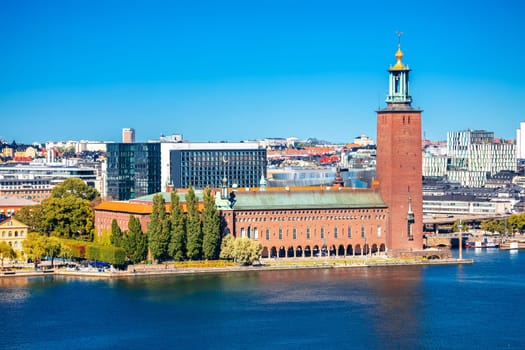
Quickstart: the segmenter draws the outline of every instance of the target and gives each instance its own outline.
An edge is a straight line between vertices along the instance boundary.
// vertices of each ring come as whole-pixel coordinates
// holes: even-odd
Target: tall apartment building
[[[115,143],[107,145],[106,188],[107,195],[116,200],[125,200],[158,192],[161,190],[161,179],[160,143]]]
[[[447,168],[447,175],[450,180],[458,182],[467,187],[480,187],[484,186],[488,175],[492,175],[502,170],[507,170],[516,171],[517,167],[516,158],[516,149],[514,144],[510,143],[501,143],[495,142],[493,132],[482,130],[466,130],[462,131],[452,132],[447,133],[447,155],[448,159]]]
[[[122,131],[122,143],[135,143],[135,130],[132,128],[123,128]]]
[[[261,177],[266,177],[266,149],[257,142],[241,142],[239,143],[181,143],[172,145],[170,152],[170,184],[175,188],[186,188],[190,186],[201,189],[209,186],[215,188],[220,188],[224,177],[230,185],[235,184],[241,188],[250,187],[258,187]]]

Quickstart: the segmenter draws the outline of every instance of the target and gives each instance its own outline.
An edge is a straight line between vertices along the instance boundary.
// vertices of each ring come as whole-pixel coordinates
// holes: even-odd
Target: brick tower
[[[387,249],[392,253],[409,250],[418,250],[423,248],[422,225],[422,180],[421,129],[421,110],[415,109],[411,106],[412,99],[409,93],[409,67],[402,63],[403,54],[399,42],[396,54],[397,63],[389,68],[389,91],[386,101],[386,108],[377,111],[377,152],[376,175],[379,182],[379,188],[382,198],[389,207],[390,215],[387,231]]]

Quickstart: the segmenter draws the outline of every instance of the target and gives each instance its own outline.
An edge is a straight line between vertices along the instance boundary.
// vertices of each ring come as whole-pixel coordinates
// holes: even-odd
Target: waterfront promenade
[[[363,257],[343,259],[337,258],[307,259],[302,258],[288,259],[263,259],[260,264],[245,266],[236,265],[217,267],[199,267],[198,265],[189,267],[178,267],[175,263],[130,265],[126,270],[87,268],[50,268],[35,270],[14,269],[2,272],[0,278],[28,277],[52,275],[103,278],[127,278],[158,275],[172,275],[205,274],[238,272],[259,271],[286,270],[317,269],[337,269],[348,268],[409,266],[470,264],[474,263],[474,259],[460,259],[452,258],[431,260],[421,259],[398,259],[373,256],[368,258]]]

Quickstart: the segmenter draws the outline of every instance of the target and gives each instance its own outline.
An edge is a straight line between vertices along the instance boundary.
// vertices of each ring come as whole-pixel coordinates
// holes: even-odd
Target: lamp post
[[[459,232],[459,237],[458,241],[459,249],[459,260],[462,260],[462,232],[463,224],[462,226],[462,221],[460,218],[458,226]]]

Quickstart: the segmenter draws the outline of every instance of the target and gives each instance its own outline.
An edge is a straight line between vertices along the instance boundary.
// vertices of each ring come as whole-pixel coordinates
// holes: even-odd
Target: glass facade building
[[[108,196],[116,200],[127,200],[133,198],[151,194],[161,191],[161,172],[160,149],[160,143],[116,143],[107,145],[107,154],[106,187]]]
[[[235,184],[241,187],[258,187],[262,175],[266,178],[266,164],[267,158],[266,149],[262,148],[233,149],[179,149],[170,151],[170,171],[171,183],[174,188],[188,188],[190,185],[197,189],[201,189],[209,186],[213,188],[220,188],[222,184],[222,180],[225,176],[229,186]]]

